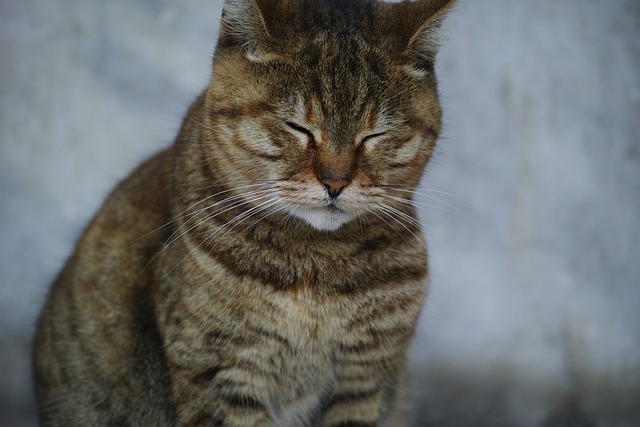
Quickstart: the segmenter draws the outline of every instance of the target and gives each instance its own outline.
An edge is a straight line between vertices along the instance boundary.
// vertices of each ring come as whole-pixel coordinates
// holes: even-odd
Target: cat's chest
[[[309,287],[303,287],[294,291],[284,292],[274,296],[272,300],[277,308],[278,314],[275,321],[279,324],[280,329],[295,346],[303,347],[312,347],[318,349],[330,350],[337,344],[339,336],[346,332],[349,321],[349,317],[353,314],[343,301],[320,296]]]
[[[336,379],[336,352],[338,351],[340,339],[347,331],[343,305],[336,301],[327,301],[306,290],[300,290],[290,294],[282,294],[273,299],[278,310],[277,325],[282,335],[289,343],[288,355],[282,360],[283,368],[282,372],[288,379],[287,389],[280,392],[291,393],[280,407],[276,418],[280,421],[280,425],[300,425],[299,420],[310,420],[334,390]]]

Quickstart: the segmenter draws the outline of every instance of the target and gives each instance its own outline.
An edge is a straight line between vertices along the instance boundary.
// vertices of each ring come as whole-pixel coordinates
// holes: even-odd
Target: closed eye
[[[361,139],[360,143],[357,145],[362,146],[368,142],[370,142],[380,137],[385,135],[388,132],[380,132],[378,133],[367,135]]]
[[[305,136],[306,136],[308,143],[309,147],[315,147],[316,143],[314,135],[311,131],[295,123],[288,121],[284,123],[291,129],[296,132]]]

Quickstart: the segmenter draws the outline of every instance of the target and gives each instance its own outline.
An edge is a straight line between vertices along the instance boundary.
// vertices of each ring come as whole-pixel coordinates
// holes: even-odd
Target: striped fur
[[[53,287],[39,321],[34,357],[37,394],[42,425],[221,426],[292,426],[357,427],[405,425],[408,396],[405,357],[427,289],[427,254],[410,196],[434,150],[441,123],[434,72],[435,30],[451,1],[426,0],[395,4],[361,0],[227,0],[210,85],[189,109],[175,144],[146,162],[115,189],[86,230]]]

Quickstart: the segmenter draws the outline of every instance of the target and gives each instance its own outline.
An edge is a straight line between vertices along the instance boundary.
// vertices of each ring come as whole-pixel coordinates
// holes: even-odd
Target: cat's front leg
[[[213,366],[202,366],[197,368],[192,365],[187,367],[174,366],[171,370],[172,384],[171,383],[173,401],[175,406],[179,425],[184,426],[254,427],[275,427],[268,412],[264,397],[259,395],[258,390],[249,372],[236,367],[226,369]]]
[[[257,342],[249,338],[233,327],[234,323],[230,322],[228,328],[222,320],[215,321],[212,314],[206,317],[211,322],[205,323],[200,316],[193,316],[187,306],[175,303],[180,309],[169,310],[163,325],[166,361],[169,375],[171,399],[175,409],[178,426],[275,427],[269,412],[271,374],[266,366],[260,364],[264,352],[250,342]]]
[[[407,402],[407,388],[405,372],[405,360],[404,349],[396,349],[386,354],[381,360],[374,357],[368,360],[360,357],[354,358],[347,351],[342,354],[343,360],[339,363],[336,375],[336,385],[333,395],[325,408],[322,427],[401,427],[405,426]],[[350,349],[355,352],[359,350]]]
[[[322,425],[324,427],[376,427],[381,426],[380,421],[380,417],[381,409],[384,403],[384,391],[380,388],[376,388],[370,391],[365,392],[357,391],[356,389],[342,388],[342,391],[336,393],[329,403],[325,412]]]

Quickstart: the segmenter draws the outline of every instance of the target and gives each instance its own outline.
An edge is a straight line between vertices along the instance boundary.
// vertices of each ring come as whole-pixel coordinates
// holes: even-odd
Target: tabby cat
[[[452,0],[389,3],[370,0],[226,0],[209,86],[190,107],[174,145],[147,161],[115,189],[84,233],[49,294],[39,322],[35,346],[35,378],[41,423],[46,426],[352,426],[407,426],[408,389],[405,356],[427,288],[426,250],[411,197],[434,150],[442,122],[434,75],[435,35]]]

